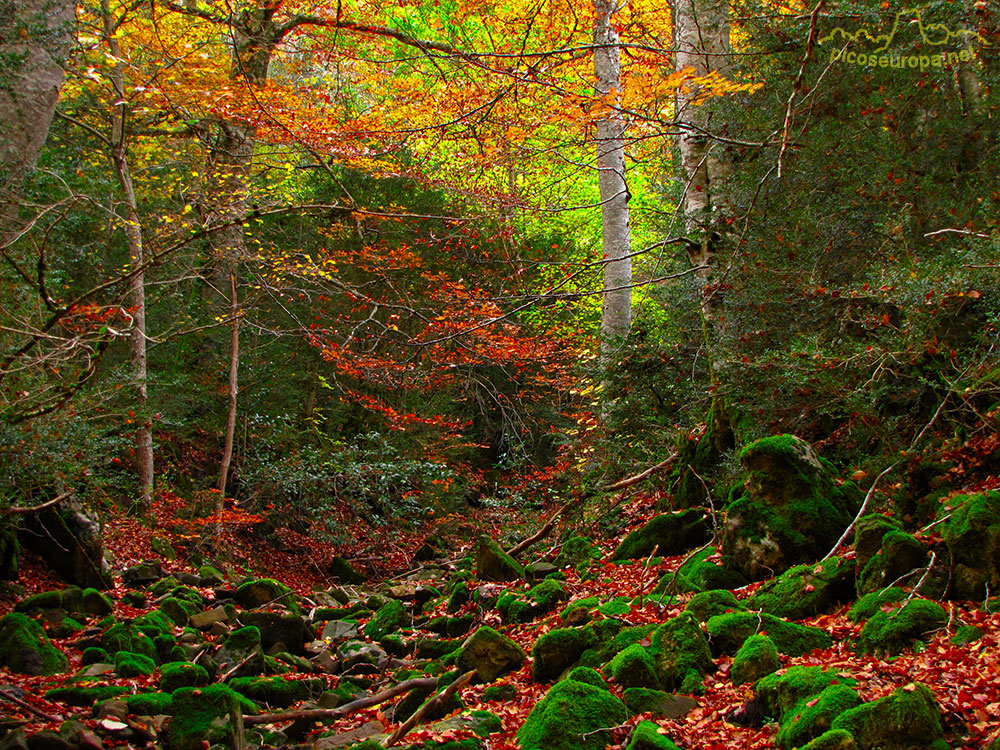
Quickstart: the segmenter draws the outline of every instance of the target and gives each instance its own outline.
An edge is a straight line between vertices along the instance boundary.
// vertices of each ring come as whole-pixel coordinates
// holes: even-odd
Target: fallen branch
[[[7,515],[33,513],[57,504],[69,497],[73,494],[72,491],[65,491],[54,498],[35,506],[28,506],[24,507],[14,506],[7,508],[0,509],[0,514]]]
[[[242,667],[248,663],[258,655],[258,651],[253,651],[245,658],[225,672],[219,678],[217,682],[224,683],[238,671]]]
[[[423,717],[436,707],[448,701],[455,692],[468,684],[476,674],[476,669],[462,675],[455,680],[443,691],[427,700],[417,711],[390,734],[383,743],[383,747],[392,747],[422,721]]]
[[[884,469],[875,479],[872,483],[857,514],[831,549],[822,559],[826,560],[834,555],[854,529],[856,525],[866,512],[869,505],[874,495],[875,490],[880,480],[896,467],[900,462],[896,461]]]
[[[521,552],[542,539],[550,533],[559,517],[567,510],[574,501],[570,501],[559,508],[541,528],[538,532],[519,543],[506,552],[509,556],[514,557]]]
[[[402,693],[419,688],[434,688],[438,682],[436,678],[415,678],[407,680],[373,695],[367,696],[338,707],[329,709],[306,709],[244,717],[243,721],[245,726],[252,726],[305,719],[312,720],[318,720],[341,717],[365,708],[382,703]]]
[[[613,492],[628,488],[642,481],[654,473],[665,468],[677,457],[676,451],[662,461],[638,474],[619,481],[602,489],[601,492]]]
[[[58,722],[62,720],[44,712],[36,708],[3,690],[0,690],[0,699],[9,702],[22,708],[39,717],[52,722]]]

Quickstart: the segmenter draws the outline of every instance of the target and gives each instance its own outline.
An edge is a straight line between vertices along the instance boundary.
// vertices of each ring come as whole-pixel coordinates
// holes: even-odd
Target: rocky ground
[[[931,510],[932,517],[903,523],[884,514],[862,515],[846,542],[829,555],[865,498],[800,440],[783,436],[758,442],[741,455],[747,479],[724,504],[674,510],[640,499],[624,510],[633,530],[619,539],[595,541],[567,524],[564,531],[511,557],[490,534],[471,535],[468,523],[423,540],[402,576],[370,581],[341,557],[327,562],[319,585],[265,578],[156,558],[117,572],[110,589],[58,586],[21,567],[37,593],[8,599],[0,627],[0,750],[94,750],[101,747],[337,749],[382,747],[547,750],[781,748],[888,750],[1000,748],[1000,602],[989,595],[1000,590],[1000,492],[950,493]]]

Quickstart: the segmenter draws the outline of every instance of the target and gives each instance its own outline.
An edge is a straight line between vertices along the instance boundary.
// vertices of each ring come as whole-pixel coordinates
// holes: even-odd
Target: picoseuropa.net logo
[[[831,44],[829,63],[845,64],[868,68],[912,69],[922,71],[933,69],[944,69],[974,59],[974,45],[987,45],[986,39],[974,30],[964,29],[953,30],[941,23],[925,23],[920,8],[902,10],[896,13],[891,29],[888,33],[875,33],[864,27],[853,33],[838,26],[818,40],[820,45]],[[907,32],[915,28],[917,32],[911,42],[923,41],[919,50],[906,50],[901,47],[909,41]],[[854,47],[868,44],[875,45],[870,49],[862,51]]]

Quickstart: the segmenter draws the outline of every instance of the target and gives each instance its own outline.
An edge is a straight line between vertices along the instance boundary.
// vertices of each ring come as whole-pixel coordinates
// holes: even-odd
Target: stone
[[[493,539],[486,535],[481,535],[477,538],[476,547],[476,577],[481,580],[500,582],[514,581],[523,579],[525,575],[523,567],[507,554],[502,549]]]
[[[374,738],[384,733],[384,725],[378,721],[371,721],[354,729],[344,732],[340,732],[326,736],[322,736],[315,741],[312,746],[313,750],[337,750],[355,745],[369,738]]]
[[[901,607],[894,607],[889,611],[881,609],[870,617],[861,630],[858,640],[857,648],[859,653],[865,653],[894,656],[918,642],[931,636],[933,632],[944,628],[949,622],[948,612],[940,604],[924,599],[912,599]]]
[[[659,626],[651,633],[649,650],[654,657],[659,686],[666,690],[678,690],[685,693],[701,692],[701,677],[715,671],[715,667],[706,637],[695,617],[690,612],[683,612]]]
[[[921,684],[909,683],[877,702],[863,704],[841,714],[833,721],[831,729],[847,730],[861,749],[876,748],[880,750],[947,750],[941,723],[940,711],[929,688]]]
[[[352,621],[338,620],[326,622],[321,632],[320,639],[328,643],[348,638],[355,638],[359,631],[357,623]]]
[[[202,630],[206,629],[216,623],[228,621],[228,614],[223,606],[217,606],[213,608],[190,616],[189,621],[189,626]]]
[[[666,736],[660,733],[658,726],[651,721],[643,720],[634,729],[625,750],[679,750],[678,746]]]
[[[927,548],[912,535],[902,531],[894,530],[888,532],[883,536],[880,549],[867,563],[858,577],[858,589],[862,594],[878,591],[888,586],[898,584],[902,585],[913,584],[919,580],[928,561],[929,555]]]
[[[622,724],[628,718],[628,711],[624,704],[607,690],[577,680],[565,680],[554,685],[541,701],[537,703],[518,732],[517,737],[523,750],[602,750],[612,742],[609,728]]]
[[[229,633],[219,650],[215,655],[214,659],[220,671],[224,673],[238,666],[232,676],[251,676],[259,674],[264,670],[265,663],[261,643],[260,632],[256,627],[248,626]]]
[[[39,624],[22,613],[11,613],[0,619],[0,665],[15,673],[35,676],[40,675],[52,675],[67,671],[69,667],[69,662],[65,655],[52,644]]]
[[[357,571],[346,559],[340,556],[334,556],[326,568],[326,573],[333,579],[342,584],[355,585],[365,583],[367,580],[366,576]]]
[[[163,578],[165,574],[159,561],[147,561],[131,566],[122,572],[122,577],[123,583],[127,586],[134,588],[141,588],[146,586]]]
[[[942,524],[941,533],[956,565],[950,594],[953,599],[983,601],[989,592],[1000,590],[1000,491],[993,490],[987,493],[955,496],[949,499],[946,507],[941,509],[941,517],[951,514]]]
[[[780,669],[781,663],[778,650],[768,635],[752,635],[746,639],[736,654],[731,665],[730,675],[734,685],[757,682],[761,678]]]
[[[832,557],[817,563],[794,566],[773,580],[765,583],[744,604],[745,609],[753,611],[759,610],[773,615],[791,620],[803,620],[824,613],[841,604],[852,601],[856,598],[855,579],[855,567],[852,561],[839,557]]]
[[[476,669],[478,682],[493,682],[497,677],[520,668],[527,657],[524,651],[513,641],[487,626],[483,626],[468,638],[459,650],[455,663],[464,672]]]
[[[592,643],[592,635],[578,628],[559,628],[550,631],[538,637],[532,646],[532,677],[537,682],[550,682],[558,678],[564,671],[578,662],[582,654]]]
[[[393,633],[401,628],[410,624],[411,620],[410,615],[400,601],[394,599],[387,602],[379,608],[364,627],[364,635],[371,640],[379,640],[388,634]]]
[[[656,548],[656,554],[663,557],[680,554],[689,549],[700,546],[710,540],[712,532],[711,520],[702,509],[693,508],[655,516],[643,526],[627,535],[614,552],[612,559],[618,561],[643,558],[650,556]]]
[[[825,630],[789,622],[765,613],[754,613],[741,611],[711,617],[707,622],[707,629],[713,650],[719,653],[735,654],[747,638],[761,631],[766,632],[780,653],[790,656],[799,656],[816,649],[826,648],[832,645],[832,638]]]
[[[300,615],[261,611],[242,612],[239,619],[244,626],[254,626],[260,631],[262,648],[266,650],[271,648],[278,644],[284,644],[283,650],[298,654],[302,653],[304,644],[312,639],[311,629],[304,618]]]
[[[105,590],[113,587],[113,577],[105,562],[101,527],[96,517],[84,511],[77,501],[70,499],[57,506],[52,506],[30,515],[20,538],[21,544],[40,555],[61,578],[81,587]]]
[[[168,727],[165,746],[169,750],[201,750],[214,744],[233,745],[233,731],[230,716],[237,708],[245,714],[256,714],[256,705],[224,684],[215,684],[202,688],[181,688],[174,692],[170,704],[170,713],[173,717]]]
[[[301,614],[293,592],[288,587],[281,583],[272,579],[257,579],[245,583],[238,587],[235,593],[235,600],[246,609],[255,609],[266,606],[277,605],[282,605],[294,614]]]
[[[497,608],[508,622],[525,623],[554,610],[558,604],[569,599],[564,583],[554,579],[546,579],[541,582],[522,595],[506,593],[498,597]]]
[[[672,720],[681,718],[698,706],[698,701],[689,696],[677,695],[658,690],[639,687],[633,687],[624,689],[623,694],[626,705],[632,713],[650,713],[653,717]]]

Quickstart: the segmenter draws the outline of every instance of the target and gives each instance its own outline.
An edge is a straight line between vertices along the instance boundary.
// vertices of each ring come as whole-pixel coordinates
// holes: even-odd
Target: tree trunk
[[[594,0],[595,18],[594,27],[596,95],[607,112],[596,123],[596,143],[602,218],[604,273],[602,303],[601,342],[602,356],[607,365],[624,337],[628,334],[631,321],[631,291],[632,273],[628,197],[625,168],[625,121],[617,107],[621,88],[620,48],[618,34],[612,24],[612,16],[617,9],[615,0]]]
[[[125,199],[126,213],[126,233],[132,267],[137,270],[130,283],[129,295],[133,321],[130,337],[130,353],[139,425],[135,437],[136,457],[140,486],[140,502],[147,514],[152,508],[154,485],[154,461],[152,427],[147,414],[148,393],[147,388],[146,315],[144,274],[142,270],[144,259],[143,236],[128,156],[126,123],[127,109],[124,74],[124,65],[108,0],[102,0],[102,17],[106,43],[112,56],[119,61],[110,70],[109,77],[118,103],[111,108],[111,150],[114,167]]]
[[[224,500],[233,451],[237,418],[238,389],[239,339],[239,314],[237,269],[234,263],[229,270],[231,310],[231,337],[228,393],[229,397],[224,449],[220,470],[218,488],[220,492],[219,503],[221,509],[221,504]]]
[[[75,37],[75,3],[70,0],[0,0],[0,147],[0,245],[17,233],[18,196],[26,178],[34,168],[46,139],[64,78],[63,66]]]

